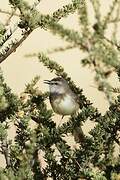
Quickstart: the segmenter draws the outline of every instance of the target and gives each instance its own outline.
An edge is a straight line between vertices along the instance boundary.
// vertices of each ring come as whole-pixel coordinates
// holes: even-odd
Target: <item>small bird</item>
[[[43,81],[47,84],[49,84],[50,93],[50,97],[49,95],[51,105],[55,113],[56,112],[58,114],[62,115],[63,118],[66,115],[70,115],[74,114],[78,111],[79,107],[79,105],[77,101],[77,97],[75,93],[73,93],[73,92],[70,88],[66,80],[60,77],[56,77],[58,78],[55,78],[51,80],[45,80]]]
[[[67,115],[75,115],[79,109],[78,98],[76,94],[72,91],[67,82],[64,78],[60,77],[56,77],[51,80],[44,80],[44,83],[49,84],[50,96],[49,94],[50,103],[54,112],[60,115],[62,115],[62,118]],[[81,137],[83,141],[83,133],[82,128],[77,126],[73,131],[73,134],[76,142],[79,142],[79,139],[81,142]]]

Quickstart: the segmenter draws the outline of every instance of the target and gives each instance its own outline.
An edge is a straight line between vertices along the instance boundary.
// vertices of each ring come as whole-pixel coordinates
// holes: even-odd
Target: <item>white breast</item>
[[[71,96],[67,95],[65,97],[60,100],[61,99],[57,100],[56,98],[56,100],[53,106],[54,106],[55,113],[56,111],[58,114],[65,115],[70,115],[74,113],[78,110],[79,106],[74,100],[74,99],[71,98]]]

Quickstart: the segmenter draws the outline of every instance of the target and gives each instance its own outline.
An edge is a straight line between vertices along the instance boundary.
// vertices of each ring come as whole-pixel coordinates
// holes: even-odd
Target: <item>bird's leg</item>
[[[81,143],[85,141],[85,136],[83,131],[81,127],[81,123],[78,125],[74,125],[73,129],[73,133],[72,133],[74,137],[75,142],[77,143]],[[72,114],[72,116],[71,116],[73,120],[74,120],[74,119],[76,116],[76,114]]]
[[[58,125],[58,128],[60,126],[62,121],[64,117],[64,116],[63,114]]]

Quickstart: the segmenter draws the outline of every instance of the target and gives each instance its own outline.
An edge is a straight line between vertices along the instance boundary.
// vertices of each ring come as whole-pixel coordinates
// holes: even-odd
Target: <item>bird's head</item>
[[[67,81],[61,77],[57,77],[55,78],[51,79],[53,80],[44,80],[44,83],[49,84],[50,93],[56,93],[61,94],[65,93],[68,89],[69,87]]]

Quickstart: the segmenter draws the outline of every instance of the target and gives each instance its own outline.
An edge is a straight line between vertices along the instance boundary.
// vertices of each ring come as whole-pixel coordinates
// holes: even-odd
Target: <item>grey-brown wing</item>
[[[71,90],[71,93],[74,98],[75,102],[79,104],[79,99],[77,95]]]

